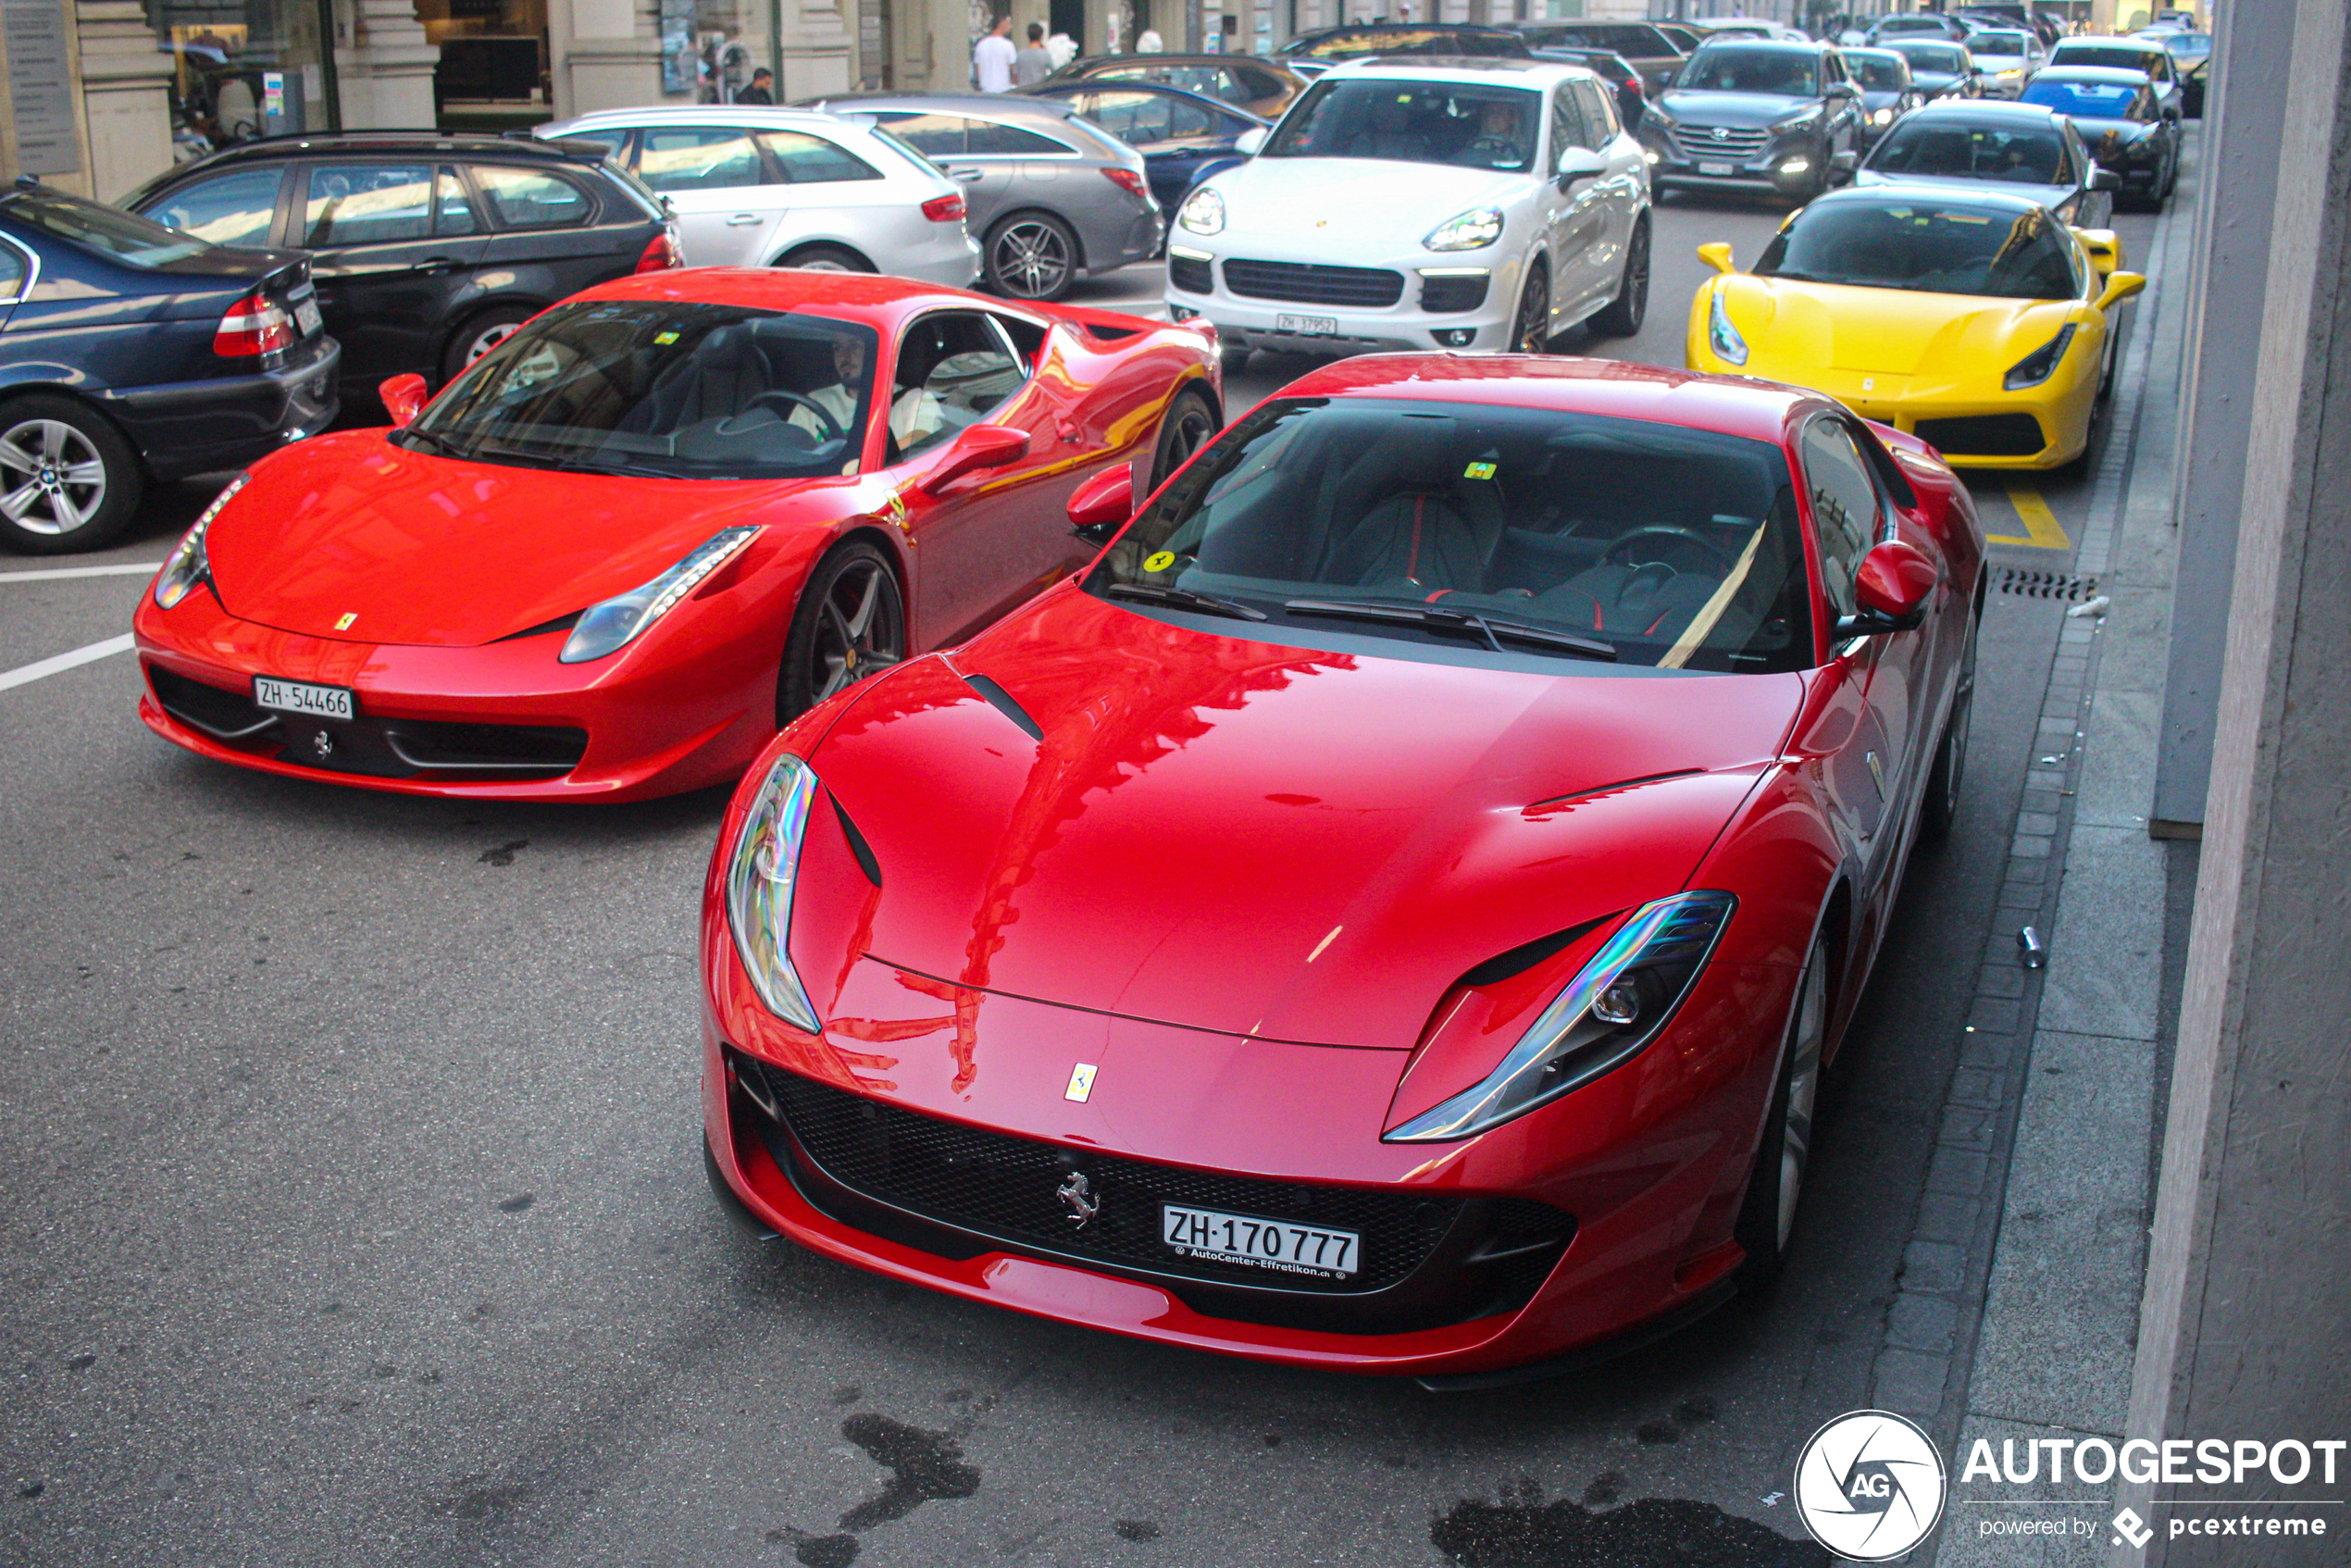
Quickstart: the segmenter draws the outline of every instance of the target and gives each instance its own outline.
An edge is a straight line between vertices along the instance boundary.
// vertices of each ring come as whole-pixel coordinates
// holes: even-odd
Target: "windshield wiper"
[[[1146,583],[1112,582],[1102,591],[1109,595],[1138,599],[1206,613],[1255,621],[1265,621],[1268,617],[1264,612],[1236,602],[1173,586]]]
[[[1429,604],[1300,599],[1285,602],[1284,610],[1295,614],[1417,624],[1437,632],[1470,632],[1483,637],[1495,652],[1502,652],[1501,640],[1505,638],[1605,662],[1615,662],[1620,656],[1614,645],[1559,630],[1493,618],[1466,611]]]
[[[471,455],[470,450],[434,431],[417,429],[412,426],[395,432],[408,442],[426,443],[454,458],[466,459]]]

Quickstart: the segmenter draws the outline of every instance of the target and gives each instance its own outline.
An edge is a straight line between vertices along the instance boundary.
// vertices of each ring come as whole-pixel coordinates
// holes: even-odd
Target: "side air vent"
[[[866,878],[877,889],[883,884],[877,861],[870,846],[836,797],[833,803],[838,819],[853,855]]]
[[[999,683],[982,675],[959,672],[965,682],[986,701],[1034,740],[1041,742],[1043,736],[1041,728]]]
[[[1492,985],[1520,974],[1559,952],[1611,917],[1605,915],[1509,950],[1465,972],[1456,985],[1478,988]]]

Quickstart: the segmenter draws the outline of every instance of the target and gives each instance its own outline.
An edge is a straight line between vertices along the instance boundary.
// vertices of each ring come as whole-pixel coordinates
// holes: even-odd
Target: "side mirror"
[[[1132,464],[1120,464],[1101,472],[1079,487],[1069,499],[1066,509],[1074,535],[1094,545],[1105,544],[1131,518],[1133,504]]]
[[[2118,235],[2112,230],[2089,230],[2076,229],[2074,232],[2089,254],[2098,273],[2102,278],[2111,274],[2122,257]]]
[[[2142,292],[2147,280],[2141,274],[2115,270],[2108,275],[2104,290],[2096,303],[2097,309],[2105,310]]]
[[[1697,255],[1721,274],[1727,275],[1735,271],[1732,245],[1727,242],[1712,242],[1697,246]]]
[[[1599,177],[1607,172],[1607,161],[1598,152],[1578,147],[1569,147],[1561,151],[1555,170],[1560,189],[1564,192],[1581,180]]]
[[[1855,592],[1860,613],[1839,618],[1835,630],[1838,639],[1914,629],[1923,622],[1925,604],[1938,576],[1934,564],[1921,550],[1900,540],[1888,540],[1876,544],[1865,555],[1855,579]]]
[[[411,372],[390,378],[379,384],[379,396],[389,413],[394,429],[404,428],[420,413],[429,400],[428,384],[422,375]]]
[[[966,428],[948,447],[942,460],[918,481],[918,487],[926,492],[936,493],[955,480],[975,472],[1000,467],[1020,460],[1027,454],[1031,443],[1028,432],[1004,426],[982,424]]]
[[[1235,150],[1245,156],[1254,156],[1263,149],[1270,134],[1266,128],[1250,128],[1236,139]]]
[[[1852,151],[1842,151],[1833,155],[1831,160],[1832,174],[1835,176],[1849,179],[1858,168],[1859,158],[1858,154]]]
[[[2101,167],[2093,169],[2088,176],[2087,189],[2094,191],[2112,192],[2121,189],[2121,177],[2111,169]]]

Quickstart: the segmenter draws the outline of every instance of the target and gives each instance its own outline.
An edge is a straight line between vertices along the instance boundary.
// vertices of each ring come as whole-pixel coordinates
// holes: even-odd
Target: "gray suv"
[[[1862,131],[1862,94],[1836,48],[1811,42],[1737,38],[1710,41],[1691,55],[1642,121],[1641,133],[1656,156],[1651,180],[1658,191],[1684,188],[1773,192],[1803,201],[1825,192],[1849,167]]]

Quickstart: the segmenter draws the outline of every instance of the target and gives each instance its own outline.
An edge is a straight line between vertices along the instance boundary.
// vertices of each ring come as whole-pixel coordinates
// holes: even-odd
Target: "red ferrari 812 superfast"
[[[1221,423],[1214,342],[1198,330],[1076,307],[1023,305],[903,280],[813,271],[703,269],[649,275],[600,286],[543,312],[424,405],[418,377],[386,383],[399,428],[334,433],[272,454],[230,485],[179,543],[135,617],[146,724],[168,740],[215,759],[284,774],[428,794],[619,801],[730,781],[790,717],[870,671],[957,641],[1085,562],[1094,547],[1071,537],[1063,506],[1074,489],[1109,467],[1169,472]]]
[[[713,1179],[766,1229],[902,1280],[1119,1333],[1286,1363],[1474,1383],[1566,1364],[1687,1320],[1782,1264],[1802,1189],[1818,1085],[1871,968],[1913,838],[1948,828],[1961,775],[1984,571],[1969,494],[1929,448],[1794,388],[1574,359],[1372,356],[1315,371],[1238,420],[1129,516],[1125,477],[1105,474],[1072,498],[1072,520],[1117,536],[1090,567],[960,647],[904,663],[796,720],[746,775],[725,821],[703,902],[705,1120]]]

